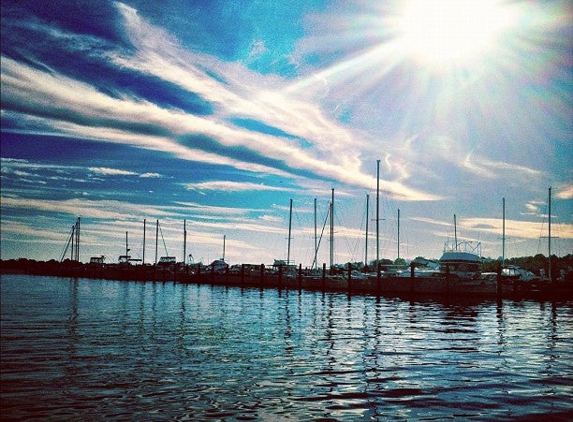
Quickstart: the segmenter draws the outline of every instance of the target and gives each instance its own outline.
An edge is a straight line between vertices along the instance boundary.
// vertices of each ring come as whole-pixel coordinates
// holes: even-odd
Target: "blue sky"
[[[1,259],[24,257],[44,260],[61,258],[75,218],[82,216],[82,261],[101,254],[113,263],[124,252],[126,231],[133,258],[143,256],[143,220],[147,220],[146,262],[155,256],[155,222],[159,219],[162,236],[158,253],[183,259],[183,220],[187,221],[187,250],[195,261],[209,262],[222,256],[224,235],[228,263],[267,263],[286,258],[290,198],[293,202],[291,259],[310,267],[314,252],[314,201],[316,197],[319,235],[326,219],[332,188],[335,193],[335,262],[364,261],[366,220],[369,224],[368,260],[375,259],[376,161],[380,160],[380,257],[396,259],[398,248],[398,208],[400,212],[400,257],[439,258],[445,242],[454,239],[454,213],[458,239],[481,243],[482,256],[497,258],[502,252],[502,198],[506,198],[506,256],[547,255],[547,192],[552,185],[553,252],[561,256],[573,252],[573,114],[572,9],[569,1],[525,1],[467,0],[462,8],[453,0],[353,1],[98,1],[2,1],[1,111]],[[329,261],[328,234],[320,242],[319,263]],[[370,197],[368,217],[366,213],[366,196]]]

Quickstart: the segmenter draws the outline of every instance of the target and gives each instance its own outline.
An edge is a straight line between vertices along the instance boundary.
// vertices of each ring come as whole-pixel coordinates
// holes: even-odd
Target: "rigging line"
[[[327,223],[329,218],[330,212],[330,207],[326,214],[326,216],[324,220],[324,222],[321,233],[318,240],[316,253],[315,253],[313,261],[311,267],[314,267],[318,258],[317,256],[318,254],[318,250],[320,249],[320,245],[324,232]]]
[[[346,238],[347,246],[350,252],[350,258],[349,262],[357,262],[359,253],[362,254],[363,248],[362,249],[363,243],[363,238],[359,236],[352,240],[352,236]],[[362,215],[362,221],[359,230],[362,235],[362,222],[364,222],[364,215],[365,209]]]
[[[293,249],[294,244],[293,240],[295,239],[295,227],[299,227],[299,234],[302,238],[302,236],[300,233],[300,228],[303,227],[302,220],[297,208],[293,203],[292,211],[292,215],[294,218],[295,222],[294,226],[291,219],[291,229],[290,238],[291,246],[291,258],[293,258],[292,257],[294,251],[294,247]],[[295,264],[296,263],[295,259],[291,259]],[[289,264],[288,261],[287,264]]]
[[[68,240],[63,253],[62,254],[60,258],[60,262],[62,262],[64,259],[65,255],[66,255],[71,242],[74,235],[75,230],[75,226],[76,225],[72,226]]]
[[[548,204],[547,204],[545,209],[544,210],[543,216],[541,224],[539,238],[538,236],[537,254],[540,254],[541,252],[541,241],[543,237],[544,226],[545,224],[546,218],[548,214]]]
[[[159,229],[164,246],[166,255],[167,256],[169,256],[164,238],[162,231],[161,226],[159,226]]]
[[[344,218],[345,217],[346,217],[345,213],[345,209],[335,214],[335,218],[337,225],[337,227],[341,227],[343,226],[342,222],[340,218],[340,214],[342,213]],[[353,249],[349,239],[347,236],[342,236],[344,240],[347,250],[351,255],[352,257],[352,253]],[[335,250],[335,259],[337,254]],[[348,218],[344,219],[348,220]]]

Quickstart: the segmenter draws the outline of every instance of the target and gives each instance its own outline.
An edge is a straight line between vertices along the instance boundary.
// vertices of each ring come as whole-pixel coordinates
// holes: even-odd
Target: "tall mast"
[[[457,233],[457,225],[456,220],[456,216],[454,213],[454,235],[455,249],[457,252],[458,248]]]
[[[127,263],[129,259],[128,258],[129,247],[128,246],[128,231],[126,231],[125,242],[125,258]]]
[[[318,246],[317,231],[317,198],[314,198],[314,262],[314,268],[318,268],[317,259]]]
[[[288,234],[287,251],[287,266],[290,265],[290,261],[291,243],[291,239],[292,219],[292,211],[293,201],[291,198],[290,201],[289,222]]]
[[[333,268],[334,254],[334,188],[332,188],[331,198],[330,209],[330,266],[331,270]]]
[[[553,281],[553,278],[551,278],[551,186],[549,186],[549,193],[548,208],[549,214],[547,218],[549,228],[549,232],[547,234],[547,251],[549,254],[549,269],[548,273],[549,277],[549,281]]]
[[[369,222],[369,194],[366,194],[366,213],[365,234],[365,260],[364,262],[365,266],[368,266],[368,242]]]
[[[397,259],[400,259],[400,209],[398,209],[398,219],[397,238]]]
[[[223,238],[223,252],[222,259],[224,262],[225,258],[226,242],[226,235],[224,235]]]
[[[77,227],[77,221],[72,227],[72,231],[70,239],[71,239],[71,243],[70,260],[74,260],[75,258],[75,244],[74,246],[75,240],[75,231]]]
[[[76,245],[75,260],[79,262],[80,260],[80,231],[81,221],[81,217],[78,217],[76,224]]]
[[[184,234],[183,253],[183,263],[185,266],[186,262],[186,242],[187,236],[186,225],[186,221],[184,218],[184,229],[183,234]]]
[[[143,230],[143,247],[142,260],[142,264],[145,265],[145,259],[146,241],[146,219],[144,219]]]
[[[380,219],[379,212],[380,203],[379,205],[380,171],[380,160],[377,160],[377,180],[376,203],[376,255],[377,269],[379,266],[380,255],[379,252],[379,223]]]
[[[505,198],[503,198],[502,205],[502,214],[503,218],[502,231],[502,265],[505,265]]]
[[[156,227],[155,246],[155,264],[157,264],[158,260],[158,244],[159,226],[159,221],[157,218],[156,223]]]

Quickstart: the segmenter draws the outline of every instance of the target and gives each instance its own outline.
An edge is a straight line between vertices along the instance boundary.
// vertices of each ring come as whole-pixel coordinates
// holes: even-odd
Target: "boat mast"
[[[126,231],[125,244],[125,258],[127,263],[129,260],[128,254],[129,250],[128,243],[128,231]]]
[[[549,254],[549,270],[547,273],[549,276],[549,281],[554,281],[551,277],[551,186],[549,186],[548,212],[548,214],[549,214],[547,218],[549,229],[548,235],[547,238],[547,251]]]
[[[80,233],[81,217],[78,217],[76,224],[76,231],[75,229],[76,237],[76,244],[75,259],[78,263],[80,260]]]
[[[183,253],[183,265],[186,265],[186,240],[187,236],[186,225],[186,221],[184,218],[184,229],[183,234],[184,234]]]
[[[503,224],[502,225],[502,266],[505,265],[505,198],[503,198],[502,205]]]
[[[223,238],[223,252],[222,259],[224,262],[225,258],[226,241],[226,235],[224,235]]]
[[[293,201],[291,198],[290,201],[289,222],[288,234],[287,251],[287,266],[290,265],[290,260],[291,244],[291,240],[292,220],[292,211]]]
[[[400,259],[400,209],[398,209],[398,219],[397,238],[397,259]]]
[[[379,268],[380,255],[379,254],[379,220],[380,222],[379,213],[379,202],[380,168],[380,160],[377,160],[377,180],[376,203],[376,256],[377,268]]]
[[[142,261],[142,265],[145,265],[145,258],[146,240],[146,219],[144,219],[143,230],[144,230],[143,235],[143,246]]]
[[[314,268],[316,269],[318,268],[317,259],[318,248],[317,229],[317,198],[314,198],[314,262]]]
[[[331,198],[330,209],[330,269],[332,270],[333,266],[334,256],[334,188],[332,188]]]
[[[75,258],[75,248],[74,250],[75,244],[74,246],[75,238],[75,232],[77,225],[77,221],[72,227],[72,231],[70,239],[71,239],[71,243],[70,260],[74,260]]]
[[[158,244],[159,226],[159,221],[157,218],[156,223],[156,230],[155,249],[155,264],[157,264],[158,260]]]
[[[368,242],[369,222],[369,194],[366,194],[366,214],[365,235],[365,258],[364,265],[368,267]]]
[[[456,220],[456,216],[454,213],[454,235],[455,249],[457,252],[458,248],[457,233],[457,225]]]

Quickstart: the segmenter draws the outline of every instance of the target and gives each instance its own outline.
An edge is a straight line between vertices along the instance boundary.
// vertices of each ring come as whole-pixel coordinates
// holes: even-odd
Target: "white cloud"
[[[221,181],[209,181],[211,182],[193,183],[186,184],[187,189],[194,190],[210,190],[231,192],[254,191],[288,191],[289,189],[253,183],[245,182]]]
[[[561,187],[556,194],[555,197],[559,199],[563,199],[565,200],[569,199],[573,199],[573,185],[568,185]]]
[[[102,167],[90,167],[88,170],[94,173],[104,175],[137,175],[137,173],[131,171]]]
[[[217,206],[208,206],[196,203],[182,202],[175,202],[182,207],[180,208],[188,212],[200,212],[202,216],[210,215],[221,216],[227,216],[231,214],[244,214],[250,211],[258,211],[260,210],[245,208],[219,207]]]
[[[468,154],[463,162],[463,167],[473,173],[478,177],[490,179],[498,179],[502,178],[506,180],[509,178],[518,179],[522,182],[524,177],[538,177],[542,174],[540,171],[523,166],[515,164],[498,161],[493,161],[483,157],[477,157],[472,154]]]
[[[99,219],[124,220],[136,217],[143,219],[146,215],[167,216],[175,216],[179,214],[165,207],[144,206],[119,201],[107,200],[100,200],[96,201],[80,198],[65,200],[41,199],[26,199],[18,197],[1,196],[2,207],[7,208],[18,208],[46,212],[57,212],[70,214],[75,216],[79,215],[90,218]]]
[[[545,229],[546,230],[547,224],[539,221],[528,221],[506,220],[506,236],[512,238],[539,239]],[[461,221],[461,227],[467,229],[471,229],[498,235],[502,235],[502,222],[500,219],[484,218],[466,218]],[[573,239],[573,224],[559,224],[560,228],[560,237],[568,239]]]

